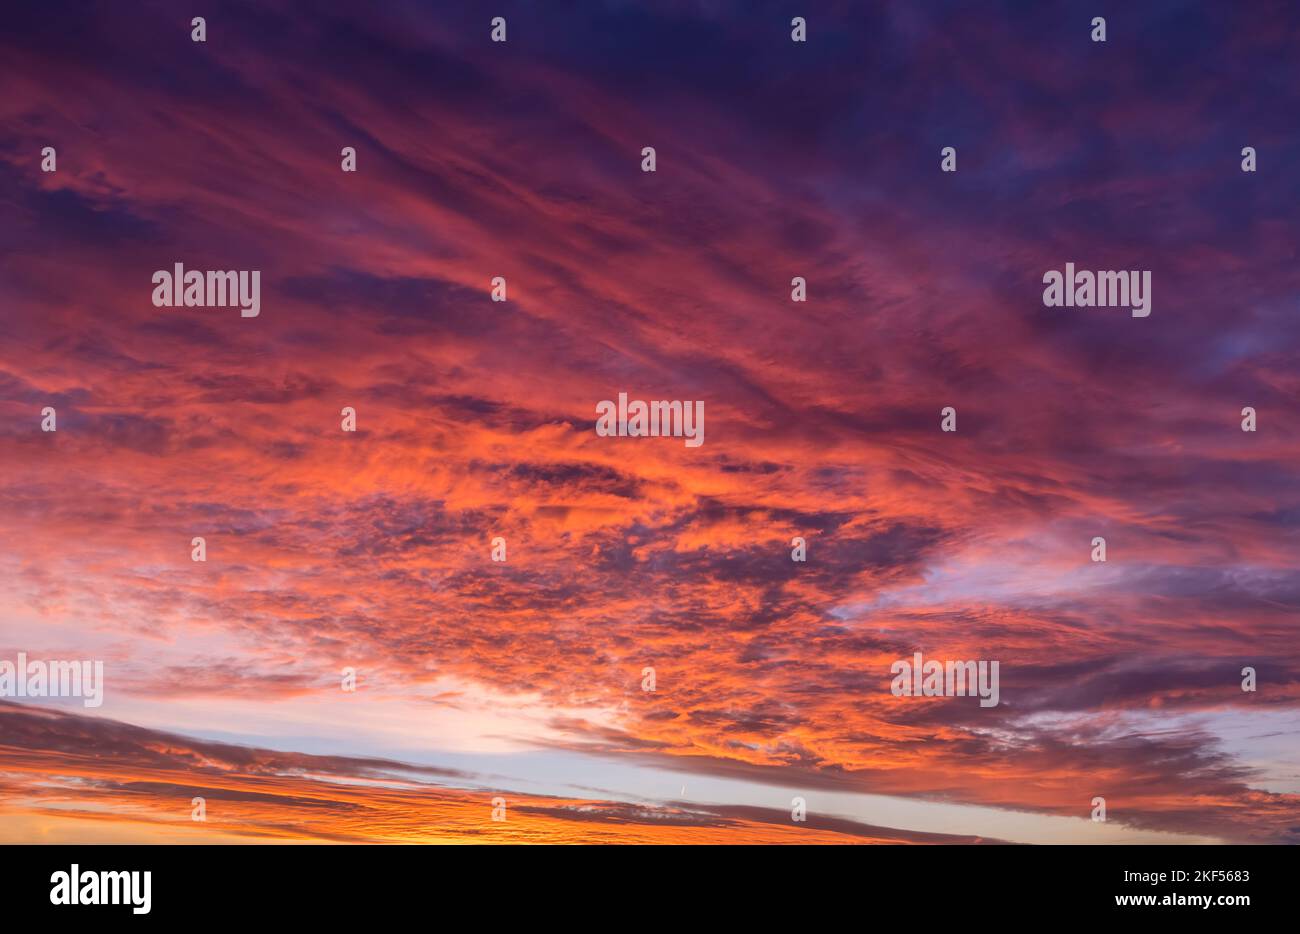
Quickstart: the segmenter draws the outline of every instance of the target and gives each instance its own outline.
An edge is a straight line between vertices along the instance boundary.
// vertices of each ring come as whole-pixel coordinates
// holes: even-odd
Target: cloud
[[[485,54],[485,24],[468,11],[300,11],[288,4],[217,3],[207,45],[191,44],[162,4],[125,13],[69,4],[13,18],[0,44],[9,91],[0,105],[0,195],[15,210],[2,238],[0,377],[0,648],[48,653],[98,651],[114,673],[104,702],[163,725],[174,702],[204,699],[231,735],[257,719],[239,695],[331,709],[342,664],[359,665],[377,696],[427,698],[438,680],[467,685],[499,709],[485,742],[542,742],[680,768],[1054,814],[1085,814],[1092,795],[1112,791],[1114,821],[1249,840],[1278,840],[1295,820],[1295,796],[1259,791],[1292,767],[1274,756],[1244,757],[1195,724],[1259,710],[1296,716],[1297,345],[1290,221],[1297,180],[1283,172],[1247,179],[1234,165],[1243,138],[1279,167],[1299,161],[1287,9],[1142,13],[1128,25],[1152,53],[1104,67],[1054,4],[1017,17],[896,7],[853,18],[818,16],[816,56],[797,56],[773,7],[730,4],[517,13],[506,54]],[[919,650],[931,657],[1001,659],[1004,703],[995,709],[888,694],[889,663]],[[1041,274],[1066,263],[1155,271],[1151,318],[1041,305]],[[150,275],[173,264],[262,270],[262,315],[151,306]],[[617,394],[705,401],[706,445],[595,436],[595,404]],[[1250,70],[1202,67],[1206,43]],[[937,172],[939,146],[959,147],[959,173]],[[60,171],[42,174],[35,153],[53,144]],[[1258,407],[1260,432],[1239,431],[1239,410]],[[640,147],[653,144],[661,170],[639,172]],[[339,171],[341,146],[358,148],[358,173]],[[38,430],[45,404],[59,409],[58,433]],[[809,302],[790,302],[792,276],[808,278]],[[940,408],[958,409],[958,432],[939,432]],[[506,276],[510,301],[491,302],[488,283]],[[1241,692],[1240,668],[1259,671],[1260,691]],[[1107,563],[1088,560],[1094,535],[1108,539]],[[190,561],[191,537],[207,538],[208,561]],[[792,537],[807,538],[808,562],[790,561]],[[342,407],[357,409],[358,432],[340,431]],[[509,561],[490,561],[494,537],[507,539]],[[657,668],[656,692],[639,690],[644,666]],[[346,731],[317,716],[318,740]],[[339,838],[371,834],[360,817]]]

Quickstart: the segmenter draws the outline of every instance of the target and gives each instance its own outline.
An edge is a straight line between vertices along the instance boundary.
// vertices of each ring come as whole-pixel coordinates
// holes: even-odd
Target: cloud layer
[[[107,661],[105,716],[163,725],[178,701],[208,704],[230,734],[255,734],[246,705],[341,704],[339,669],[357,667],[364,691],[465,713],[462,742],[500,740],[727,776],[1086,818],[1096,794],[1126,826],[1257,842],[1291,841],[1300,822],[1294,754],[1300,696],[1300,475],[1296,78],[1289,60],[1300,17],[1285,5],[1114,15],[1105,46],[1065,6],[924,13],[908,4],[810,18],[810,43],[795,44],[776,5],[684,3],[583,12],[509,11],[509,42],[491,44],[485,17],[403,3],[310,12],[277,2],[213,4],[203,45],[173,9],[72,4],[16,10],[1,42],[6,93],[0,103],[0,304],[0,650]],[[335,839],[416,838],[433,818],[446,834],[482,833],[483,804],[450,791],[330,784],[241,761],[228,791],[247,834],[302,836],[319,800]],[[145,738],[114,768],[80,759],[127,728],[62,717],[84,740],[23,743],[5,797],[41,799],[40,771],[93,779],[104,822],[192,786],[212,751],[196,746],[151,765]],[[792,831],[751,813],[643,822],[621,804],[536,801],[510,833],[562,838],[778,839]],[[912,655],[1001,660],[1003,704],[891,696],[889,665]],[[1042,307],[1041,275],[1064,266],[1153,270],[1153,313]],[[706,443],[596,437],[595,404],[618,394],[706,402]],[[262,311],[152,307],[150,275],[172,266],[262,270]],[[1227,726],[1266,716],[1256,735],[1229,740]],[[1260,173],[1238,171],[1241,146],[1258,147]],[[958,147],[959,172],[938,172],[943,145]],[[958,432],[939,432],[941,407],[958,409]],[[808,303],[790,302],[791,277],[808,279]],[[509,302],[489,301],[492,277],[507,277]],[[58,432],[39,431],[42,406],[58,409]],[[357,148],[358,172],[340,172],[341,147]],[[57,147],[58,172],[39,171],[44,145]],[[357,409],[358,432],[340,432],[341,407]],[[658,172],[639,171],[644,145],[657,148]],[[1258,409],[1259,432],[1239,430],[1245,405]],[[790,561],[792,537],[807,538],[808,562]],[[189,560],[194,535],[207,538],[207,563]],[[1241,691],[1242,667],[1258,670],[1259,692]],[[1088,559],[1096,535],[1109,543],[1105,565]],[[507,539],[508,562],[488,558],[494,536]],[[643,667],[656,668],[656,692],[641,691]]]

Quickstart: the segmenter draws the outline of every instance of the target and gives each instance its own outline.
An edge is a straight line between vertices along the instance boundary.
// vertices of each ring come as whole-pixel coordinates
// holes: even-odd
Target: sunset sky
[[[1300,842],[1300,9],[1293,4],[816,2],[495,3],[67,2],[19,0],[0,19],[0,658],[103,659],[105,699],[0,699],[0,842]],[[928,658],[1000,660],[1002,703],[892,695],[890,665],[919,651]],[[1042,276],[1065,267],[1152,270],[1152,311],[1044,307]],[[596,404],[618,396],[705,402],[705,442],[597,436]],[[151,275],[178,262],[197,270],[261,270],[261,311],[153,306]],[[508,42],[489,40],[491,16],[507,17]],[[793,15],[807,17],[808,42],[790,41]],[[1107,42],[1089,40],[1091,17],[1107,17]],[[958,172],[940,172],[942,147],[957,148]],[[808,302],[791,302],[793,276],[807,278]],[[1258,172],[1241,171],[1242,147],[1258,150]],[[490,300],[494,276],[508,280],[508,302]],[[958,431],[939,430],[943,407],[957,409]],[[206,42],[190,41],[193,15],[206,17]],[[791,561],[792,537],[807,539],[807,562]],[[357,172],[340,171],[344,146],[357,149]],[[357,410],[357,432],[340,430],[342,407]],[[207,562],[191,561],[192,537],[206,538]],[[1257,409],[1258,431],[1240,430],[1244,406]],[[1107,562],[1090,560],[1094,536],[1106,538]]]

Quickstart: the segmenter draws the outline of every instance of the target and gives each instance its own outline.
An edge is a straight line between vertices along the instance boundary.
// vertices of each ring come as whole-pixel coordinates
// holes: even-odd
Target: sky
[[[104,698],[0,698],[0,842],[1300,843],[1300,297],[1296,220],[1300,213],[1300,10],[1291,4],[602,2],[310,4],[208,1],[203,8],[47,0],[6,6],[0,40],[0,659],[102,659]],[[598,435],[597,403],[618,397],[704,402],[704,443]],[[1044,306],[1043,273],[1066,268],[1151,271],[1151,311]],[[891,665],[914,655],[1000,662],[1000,699],[894,696]],[[154,271],[260,270],[261,309],[154,306]],[[807,18],[807,42],[791,42],[791,17]],[[507,41],[490,41],[492,15],[506,17]],[[191,16],[206,17],[206,42],[191,41]]]

